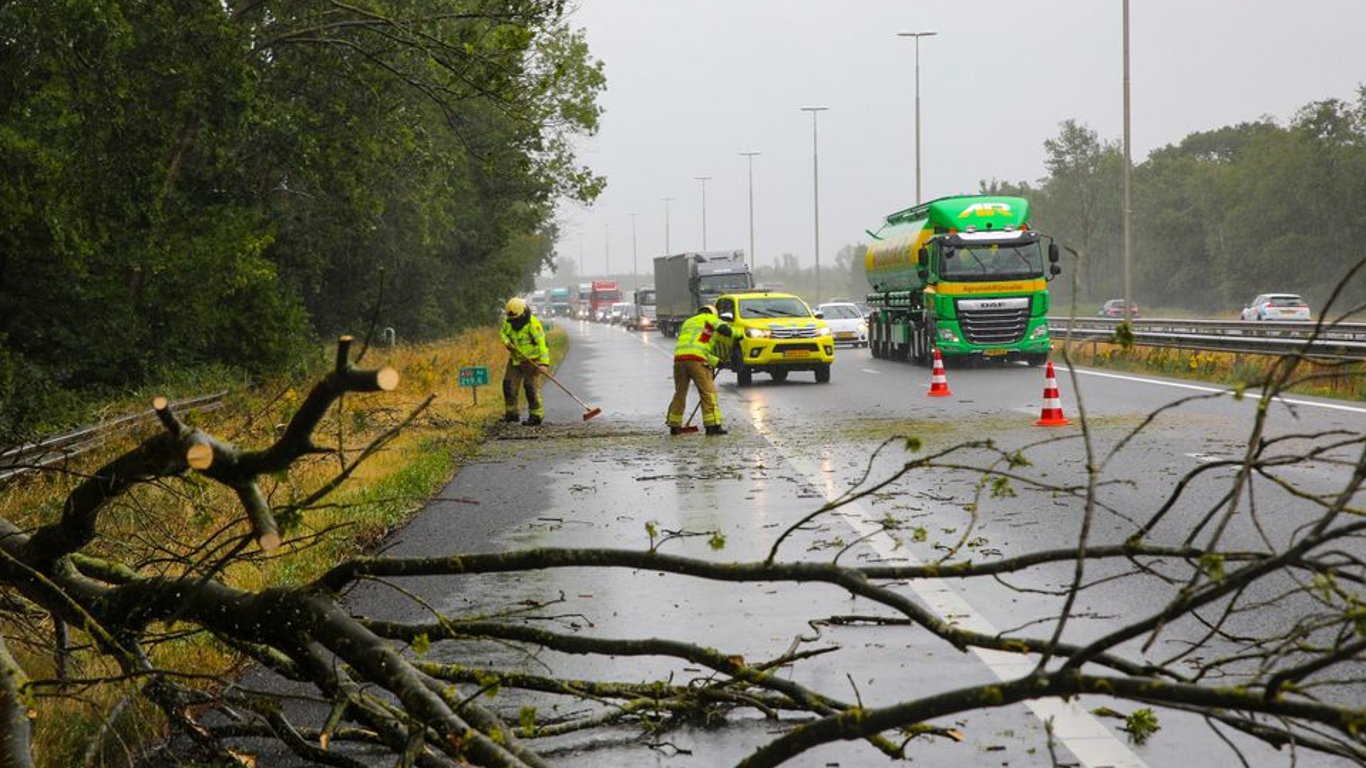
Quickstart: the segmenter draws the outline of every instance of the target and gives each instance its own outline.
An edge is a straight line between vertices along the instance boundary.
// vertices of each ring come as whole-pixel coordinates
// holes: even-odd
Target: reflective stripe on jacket
[[[514,328],[509,321],[505,320],[502,325],[501,334],[502,343],[515,349],[518,362],[525,360],[540,363],[549,363],[550,357],[543,327],[538,318],[532,315],[524,326],[519,330]]]

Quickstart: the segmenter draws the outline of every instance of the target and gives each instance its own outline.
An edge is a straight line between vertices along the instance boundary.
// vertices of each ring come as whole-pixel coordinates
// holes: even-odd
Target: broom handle
[[[566,387],[555,378],[547,369],[543,369],[541,372],[567,394],[587,410],[592,410],[589,406],[575,395]]]

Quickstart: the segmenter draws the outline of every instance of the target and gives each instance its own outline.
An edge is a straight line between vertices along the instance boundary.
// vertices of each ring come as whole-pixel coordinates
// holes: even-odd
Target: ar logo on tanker
[[[1011,204],[1003,202],[982,202],[972,204],[966,208],[959,214],[959,218],[965,218],[970,216],[985,217],[998,215],[1007,216],[1011,216]]]

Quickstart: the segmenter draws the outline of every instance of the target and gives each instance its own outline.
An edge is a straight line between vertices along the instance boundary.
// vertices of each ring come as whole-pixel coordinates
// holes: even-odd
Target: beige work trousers
[[[711,369],[706,363],[696,360],[675,360],[673,371],[675,392],[668,409],[666,424],[671,427],[683,427],[683,417],[690,385],[695,385],[700,398],[704,426],[720,425],[722,420],[717,393]]]

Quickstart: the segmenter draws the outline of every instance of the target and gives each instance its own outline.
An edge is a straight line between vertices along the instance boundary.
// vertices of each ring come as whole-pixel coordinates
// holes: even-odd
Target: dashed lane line
[[[1051,722],[1055,739],[1066,746],[1086,768],[1147,768],[1147,764],[1079,703],[1076,698],[1068,700],[1049,698],[1025,702],[1028,709],[1042,722]],[[908,587],[941,618],[971,631],[992,635],[1000,631],[944,579],[924,579],[911,581]],[[841,507],[846,514],[840,516],[861,538],[881,555],[888,558],[908,558],[906,551],[897,549],[885,536],[876,535],[884,529],[871,521],[875,519],[856,502]],[[840,493],[833,480],[817,463],[791,454],[757,421],[753,426],[785,460],[828,500],[836,499]],[[1002,652],[989,649],[973,649],[974,654],[1002,681],[1014,680],[1030,673],[1036,664],[1030,656]]]

